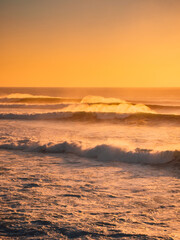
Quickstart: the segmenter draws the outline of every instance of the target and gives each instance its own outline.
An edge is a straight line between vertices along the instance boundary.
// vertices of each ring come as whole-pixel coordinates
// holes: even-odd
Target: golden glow
[[[66,6],[64,15],[55,10],[63,6],[64,1],[50,3],[46,0],[44,6],[39,7],[33,1],[30,12],[27,12],[28,7],[25,3],[21,2],[22,11],[14,7],[13,1],[7,0],[7,4],[3,3],[0,11],[4,10],[4,14],[1,18],[1,35],[3,36],[0,41],[1,46],[0,71],[0,86],[8,86],[39,87],[37,86],[58,87],[180,87],[180,25],[179,4],[176,0],[169,1],[170,6],[166,6],[167,0],[158,5],[156,0],[145,4],[138,0],[134,5],[133,1],[129,1],[129,5],[119,1],[99,1],[98,5],[93,1],[85,4],[81,1],[76,1]],[[9,18],[11,15],[13,11],[13,17]],[[47,10],[51,6],[50,12]],[[74,11],[75,3],[77,3]],[[76,10],[80,8],[79,12]],[[29,14],[27,17],[25,13]]]

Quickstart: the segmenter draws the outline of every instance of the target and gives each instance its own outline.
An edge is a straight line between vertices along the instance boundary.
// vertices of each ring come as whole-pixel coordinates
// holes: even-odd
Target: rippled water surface
[[[18,237],[21,239],[62,239],[75,238],[79,237],[83,239],[111,239],[125,237],[122,239],[178,239],[180,219],[179,216],[180,212],[180,180],[178,177],[179,171],[173,167],[164,167],[131,165],[125,163],[117,164],[104,163],[82,158],[81,159],[70,154],[50,155],[15,152],[9,152],[0,150],[0,154],[1,164],[0,169],[1,189],[1,236],[12,238]]]

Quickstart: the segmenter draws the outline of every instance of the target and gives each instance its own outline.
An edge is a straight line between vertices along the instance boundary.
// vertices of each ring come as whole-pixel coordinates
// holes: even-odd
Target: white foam
[[[84,97],[81,101],[81,103],[87,103],[98,104],[102,103],[101,104],[105,103],[103,104],[111,104],[116,103],[114,104],[126,103],[126,101],[116,98],[106,98],[99,96],[92,96],[91,95]]]

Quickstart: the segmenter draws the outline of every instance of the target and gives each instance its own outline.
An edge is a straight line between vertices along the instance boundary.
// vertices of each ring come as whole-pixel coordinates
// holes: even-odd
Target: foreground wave
[[[148,149],[142,149],[138,148],[133,151],[128,151],[124,149],[119,148],[104,144],[95,146],[87,149],[83,149],[79,144],[73,143],[64,142],[56,144],[51,143],[45,144],[41,144],[38,142],[33,142],[27,139],[23,139],[25,140],[20,140],[15,143],[8,143],[0,144],[0,149],[11,150],[18,150],[30,152],[43,153],[69,153],[74,154],[80,157],[91,158],[104,162],[124,162],[129,163],[152,164],[161,164],[173,162],[176,163],[180,163],[180,151],[162,151],[154,152]]]

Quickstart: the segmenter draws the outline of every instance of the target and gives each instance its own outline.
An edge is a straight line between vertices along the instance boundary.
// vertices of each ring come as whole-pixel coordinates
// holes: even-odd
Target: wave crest
[[[145,113],[155,113],[155,112],[145,105],[141,104],[134,104],[136,105],[129,103],[121,103],[117,105],[113,105],[98,103],[100,104],[95,103],[93,104],[78,104],[70,105],[63,109],[63,111],[74,112],[87,112],[106,113]]]
[[[81,100],[81,103],[97,104],[104,104],[102,103],[109,104],[115,104],[126,103],[126,101],[116,98],[106,98],[99,96],[94,96],[90,95],[85,97]]]
[[[15,93],[11,94],[3,96],[0,97],[0,102],[7,103],[20,103],[29,104],[33,103],[40,104],[44,104],[61,103],[72,103],[79,102],[82,100],[80,99],[75,98],[61,97],[56,97],[41,95],[24,94],[18,93]]]

